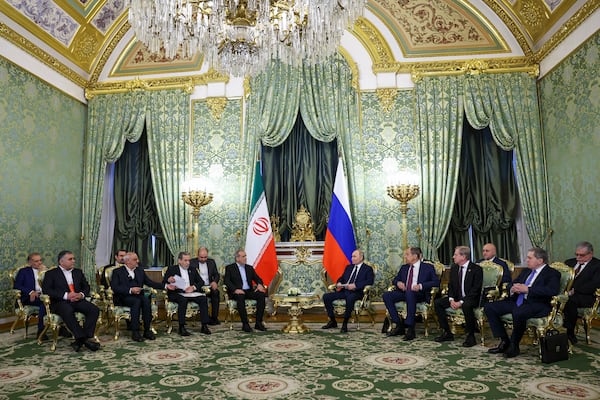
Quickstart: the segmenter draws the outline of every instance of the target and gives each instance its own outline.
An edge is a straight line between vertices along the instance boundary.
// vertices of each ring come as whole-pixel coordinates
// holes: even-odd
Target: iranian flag
[[[252,193],[252,201],[250,211],[245,250],[247,254],[247,260],[248,264],[253,265],[257,273],[264,282],[265,286],[268,286],[278,270],[278,265],[275,246],[265,194],[262,179],[261,168],[260,161],[257,161],[254,177],[254,183]]]

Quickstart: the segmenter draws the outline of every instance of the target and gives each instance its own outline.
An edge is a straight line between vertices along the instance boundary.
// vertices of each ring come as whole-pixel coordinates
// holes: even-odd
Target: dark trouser
[[[37,298],[32,302],[27,298],[22,298],[22,303],[25,305],[39,306],[38,323],[38,331],[40,332],[43,330],[44,326],[44,318],[46,314],[46,309],[42,301],[38,298]]]
[[[474,309],[479,305],[478,302],[464,301],[461,308],[465,319],[465,332],[468,336],[474,334],[477,324],[474,312]],[[450,332],[448,321],[446,315],[446,309],[450,307],[450,302],[448,297],[444,297],[435,300],[434,307],[440,326],[445,332]]]
[[[347,322],[350,318],[354,309],[354,305],[356,301],[361,299],[363,295],[362,291],[352,291],[343,289],[335,292],[330,292],[323,295],[323,300],[327,314],[330,320],[334,320],[335,318],[333,306],[333,301],[339,299],[346,299],[346,305],[344,317],[344,321]]]
[[[256,300],[257,304],[256,319],[256,323],[263,322],[265,306],[265,293],[258,291],[252,290],[245,290],[245,294],[238,294],[232,293],[230,297],[231,297],[236,301],[237,305],[237,310],[240,316],[240,318],[243,324],[248,324],[248,318],[245,306],[245,299],[251,299]]]
[[[151,302],[149,297],[143,294],[139,294],[137,295],[133,295],[125,296],[122,300],[123,305],[130,307],[130,314],[131,316],[130,327],[133,332],[139,331],[140,325],[139,321],[141,313],[145,331],[149,331],[151,326],[152,316]]]
[[[533,303],[526,300],[519,308],[515,301],[509,299],[484,304],[484,310],[494,337],[509,340],[504,324],[501,319],[503,315],[511,313],[513,318],[513,328],[510,341],[514,346],[518,346],[526,330],[527,319],[546,316],[550,311],[550,306],[543,303]]]
[[[576,294],[570,296],[564,308],[563,313],[564,320],[563,321],[563,325],[569,332],[573,332],[576,325],[577,317],[577,308],[587,307],[591,307],[595,300],[593,296],[584,296]]]
[[[211,289],[209,294],[208,295],[210,299],[211,303],[211,319],[216,320],[218,319],[220,300],[220,293],[218,289],[212,290],[214,289]]]
[[[193,302],[197,303],[199,307],[200,319],[202,324],[206,324],[209,322],[208,309],[208,304],[206,296],[190,297],[186,297],[176,294],[170,297],[170,301],[175,301],[178,305],[178,321],[180,326],[185,326],[187,307],[188,302]]]
[[[97,321],[99,314],[99,308],[86,300],[82,300],[73,302],[63,300],[51,305],[52,312],[58,314],[63,320],[68,329],[73,333],[75,339],[93,338]],[[76,319],[75,312],[79,312],[85,314],[85,321],[83,327],[80,326]]]
[[[405,325],[413,327],[415,325],[416,305],[418,303],[426,300],[424,293],[411,291],[406,292],[398,290],[391,291],[383,293],[383,300],[392,321],[397,324],[400,324],[400,318],[396,310],[395,303],[403,301],[406,302],[407,309],[407,313]]]

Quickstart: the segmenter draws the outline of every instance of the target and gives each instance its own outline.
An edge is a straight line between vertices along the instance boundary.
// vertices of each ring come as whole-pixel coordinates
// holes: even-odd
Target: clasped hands
[[[266,291],[265,287],[261,284],[258,284],[255,289],[255,291],[259,291],[260,292],[265,293]],[[245,291],[242,289],[235,289],[234,292],[234,294],[245,294]]]
[[[526,285],[522,283],[516,283],[514,284],[513,284],[510,290],[510,293],[513,294],[517,294],[528,293],[529,289],[530,288]]]
[[[406,285],[404,282],[400,281],[398,281],[397,284],[398,289],[402,291],[406,291],[407,290]],[[416,283],[412,285],[411,290],[415,292],[419,292],[421,290],[420,285],[421,284]]]
[[[336,290],[340,291],[338,290],[344,289],[352,291],[356,289],[356,284],[352,283],[347,284],[343,284],[339,282],[336,285]]]
[[[67,300],[71,302],[76,302],[84,299],[85,295],[82,293],[72,292],[68,292],[67,295]]]

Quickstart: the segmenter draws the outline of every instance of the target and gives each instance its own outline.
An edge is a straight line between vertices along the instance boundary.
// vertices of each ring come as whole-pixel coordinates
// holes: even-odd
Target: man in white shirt
[[[220,275],[217,269],[216,263],[214,259],[208,257],[208,250],[205,246],[198,249],[197,258],[190,259],[190,267],[197,269],[203,281],[210,288],[210,292],[206,294],[211,304],[211,316],[209,321],[209,325],[219,325],[220,323],[218,317],[220,302],[220,292],[218,288],[218,284],[220,279]]]

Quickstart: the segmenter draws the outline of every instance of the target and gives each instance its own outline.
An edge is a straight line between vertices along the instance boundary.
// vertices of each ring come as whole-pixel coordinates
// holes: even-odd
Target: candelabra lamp
[[[408,202],[416,197],[419,193],[419,186],[415,184],[399,184],[395,185],[387,186],[387,194],[400,202],[400,209],[402,216],[402,249],[404,250],[408,248],[407,231],[407,213],[409,209]]]
[[[199,222],[200,208],[212,202],[213,198],[213,194],[200,190],[190,190],[186,192],[182,192],[182,200],[188,205],[192,207],[191,216],[192,214],[192,226],[188,235],[188,248],[192,248],[192,254],[197,255],[197,250],[199,235]]]

